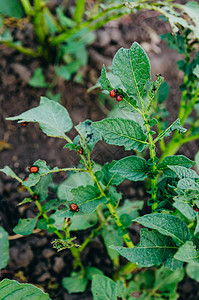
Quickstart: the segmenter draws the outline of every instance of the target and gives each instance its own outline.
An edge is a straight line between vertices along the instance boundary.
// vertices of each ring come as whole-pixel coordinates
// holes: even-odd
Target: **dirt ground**
[[[129,48],[134,41],[139,42],[146,51],[150,58],[152,69],[152,78],[156,78],[154,74],[161,73],[170,84],[170,92],[167,103],[167,107],[171,114],[169,122],[176,120],[180,97],[179,86],[182,80],[182,73],[176,69],[176,61],[182,57],[173,50],[169,49],[166,43],[160,39],[159,35],[170,31],[169,25],[157,19],[157,12],[141,12],[130,17],[126,17],[118,21],[111,22],[96,32],[96,42],[88,48],[89,58],[88,66],[83,68],[84,84],[78,84],[72,81],[68,82],[60,79],[54,91],[62,94],[61,102],[68,110],[75,125],[88,118],[94,121],[102,119],[105,115],[99,104],[99,90],[88,93],[87,89],[94,85],[100,75],[100,71],[103,64],[109,66],[115,53],[120,47]],[[13,50],[1,45],[0,50],[0,140],[9,143],[10,148],[0,150],[0,168],[8,164],[22,179],[27,173],[27,167],[38,159],[45,159],[50,166],[68,167],[78,162],[78,157],[68,150],[63,149],[64,144],[62,140],[46,137],[39,129],[37,125],[30,125],[26,127],[5,120],[6,117],[15,115],[38,105],[40,96],[45,94],[45,89],[36,89],[29,86],[28,82],[33,72],[40,64],[39,60],[27,57]],[[62,278],[68,276],[72,267],[72,258],[68,250],[57,254],[50,243],[53,239],[53,235],[39,234],[10,241],[10,261],[8,265],[1,273],[0,277],[14,279],[35,284],[51,294],[52,299],[61,300],[92,299],[90,291],[80,294],[68,295],[61,285]],[[17,208],[17,203],[23,200],[25,194],[21,190],[16,182],[0,174],[0,224],[13,236],[13,229],[20,217],[30,217],[34,215],[34,207],[28,208]],[[83,250],[82,257],[83,264],[102,268],[106,276],[111,276],[112,263],[107,255],[101,239],[98,237]],[[96,146],[92,157],[98,163],[103,164],[114,159],[119,159],[129,154],[121,148],[108,145],[102,142]],[[199,284],[187,277],[179,285],[180,299],[199,300]],[[147,199],[142,185],[125,181],[119,189],[131,200]],[[18,30],[15,34],[29,45],[33,43],[32,28],[28,25],[22,30]],[[179,150],[179,154],[185,154],[192,160],[198,148],[199,142],[197,141],[188,144]],[[46,76],[50,79],[53,75],[53,66],[45,66]],[[134,241],[138,241],[138,231],[132,227],[131,232]],[[82,242],[87,233],[77,234],[78,242]],[[59,181],[63,178],[56,176],[54,180]],[[74,131],[70,131],[70,137],[74,137]],[[148,209],[145,205],[144,212]]]

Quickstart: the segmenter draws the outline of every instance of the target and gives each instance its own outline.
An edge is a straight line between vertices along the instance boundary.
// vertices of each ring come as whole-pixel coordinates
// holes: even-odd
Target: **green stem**
[[[14,44],[13,42],[5,41],[1,41],[1,43],[11,48],[15,49],[20,52],[26,55],[34,57],[40,57],[41,55],[41,53],[37,52],[36,52],[33,50],[29,48],[24,47],[19,45]]]
[[[181,134],[181,135],[176,131],[173,136],[171,140],[163,152],[161,157],[160,160],[161,162],[166,156],[170,155],[174,155],[179,149],[182,145],[186,143],[199,138],[199,136],[198,134],[194,135],[192,135],[193,129],[197,127],[199,123],[199,121],[198,119],[184,135]],[[183,115],[180,112],[179,114],[179,118],[181,115],[181,125],[183,126],[187,118],[190,114],[192,111],[194,106],[198,99],[199,87],[196,91],[195,95],[190,102],[186,108]]]
[[[83,20],[82,19],[84,13],[85,5],[86,1],[84,0],[77,0],[76,5],[74,16],[74,21],[78,23],[79,23]]]
[[[123,5],[120,5],[114,8],[109,9],[100,13],[93,18],[82,23],[79,27],[75,29],[70,29],[72,30],[63,33],[52,39],[51,42],[52,45],[56,45],[61,43],[65,41],[70,37],[80,31],[84,28],[87,28],[88,31],[95,30],[102,26],[108,22],[112,20],[116,19],[124,15],[128,14],[127,12],[123,13],[119,13],[114,15],[108,15],[107,17],[107,13],[112,10],[115,12],[115,8],[116,9],[123,7]],[[99,18],[105,18],[103,19],[99,21]]]
[[[77,269],[78,265],[80,267],[82,271],[82,274],[84,277],[85,271],[84,267],[81,261],[80,253],[79,249],[74,246],[70,248],[71,253],[73,256],[75,260],[74,263],[74,269]],[[65,227],[64,225],[63,228],[63,229],[65,233],[65,239],[71,238],[70,237],[70,231],[69,226]]]
[[[52,173],[61,172],[66,172],[70,171],[79,172],[88,172],[87,170],[79,168],[80,169],[76,168],[61,168],[63,169],[58,169],[52,170],[40,175],[40,177],[45,176]]]
[[[101,223],[98,227],[93,230],[92,231],[90,234],[85,240],[82,244],[78,249],[79,252],[82,252],[90,241],[96,236],[101,229],[103,227],[104,223]]]
[[[135,269],[139,269],[139,267],[137,265],[130,262],[129,261],[126,265],[121,268],[118,272],[113,275],[114,282],[115,281],[116,281],[122,277],[120,276],[122,276],[132,273]]]
[[[78,265],[81,269],[82,271],[82,276],[84,276],[85,272],[85,271],[84,267],[81,261],[80,253],[78,249],[79,248],[73,247],[71,248],[70,249],[72,254],[75,260],[74,265],[74,269],[77,269]]]
[[[42,51],[44,58],[47,54],[47,52],[46,54],[44,48],[46,41],[46,39],[48,32],[44,19],[43,11],[42,0],[34,0],[34,30],[37,38],[39,42],[42,46]]]
[[[181,119],[181,125],[183,126],[187,118],[191,113],[195,104],[197,101],[199,97],[198,98],[199,90],[199,86],[196,91],[195,95],[190,102],[186,108],[186,110],[183,115],[180,119],[180,115],[179,116],[180,120]]]
[[[154,212],[158,204],[157,203],[156,195],[157,191],[157,175],[155,174],[157,170],[155,159],[156,155],[155,148],[155,144],[153,140],[152,135],[150,131],[150,127],[148,123],[148,121],[144,113],[142,115],[143,117],[146,130],[148,138],[149,143],[150,157],[152,161],[153,165],[152,166],[152,173],[154,174],[154,178],[152,179],[151,180],[151,191],[152,189],[151,199],[153,200],[152,211]]]
[[[111,203],[110,204],[110,199],[108,198],[104,192],[104,191],[94,174],[92,168],[88,168],[90,169],[88,171],[93,180],[97,185],[101,193],[101,195],[107,199],[108,203],[106,204],[117,225],[119,229],[120,228],[123,228],[123,226],[115,209]],[[127,247],[131,248],[135,246],[134,245],[130,238],[129,234],[127,233],[126,233],[122,235],[125,243],[126,243]]]
[[[29,1],[30,0],[20,0],[25,12],[26,12],[26,13],[29,17],[32,13],[32,7]]]
[[[172,139],[170,143],[166,146],[166,149],[162,154],[159,161],[160,163],[165,157],[173,155],[177,152],[181,145],[178,140],[174,140]]]

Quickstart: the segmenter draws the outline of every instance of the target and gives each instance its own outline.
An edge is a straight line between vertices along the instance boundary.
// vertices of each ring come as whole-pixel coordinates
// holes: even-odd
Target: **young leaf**
[[[129,216],[130,214],[132,220],[138,216],[139,215],[138,210],[141,210],[143,207],[144,203],[145,202],[140,200],[136,201],[130,201],[127,199],[126,199],[123,204],[123,205],[118,207],[116,210],[117,213],[119,217],[123,214],[127,213],[128,212]]]
[[[92,121],[88,120],[85,121],[80,123],[76,126],[75,127],[82,135],[86,141],[88,147],[90,151],[92,151],[96,143],[102,139],[101,135],[92,125]]]
[[[96,213],[92,213],[94,214],[89,214],[77,215],[73,214],[75,215],[71,218],[71,222],[70,231],[74,231],[85,230],[94,226],[95,226],[98,220]]]
[[[129,156],[120,160],[111,168],[111,172],[118,172],[118,174],[127,179],[133,181],[140,181],[145,179],[148,168],[147,164],[145,159],[138,157],[133,156]]]
[[[199,263],[199,252],[197,249],[196,251],[196,246],[194,245],[192,241],[188,241],[183,245],[182,245],[174,256],[176,259],[185,262],[192,262]]]
[[[44,160],[42,160],[38,159],[38,160],[34,162],[33,166],[39,167],[38,168],[38,172],[36,173],[32,173],[28,176],[28,180],[27,181],[23,181],[23,185],[27,187],[31,187],[36,185],[39,181],[41,177],[42,176],[46,175],[50,172],[50,168],[49,168]],[[53,177],[51,176],[47,178],[47,182]],[[38,187],[38,192],[39,190],[39,185]],[[42,188],[42,184],[41,182],[41,186]]]
[[[47,212],[51,210],[58,210],[59,206],[63,205],[62,204],[62,202],[61,202],[57,199],[51,199],[49,200],[47,201],[49,202],[45,202],[42,207],[43,211]]]
[[[123,240],[122,235],[121,237],[115,229],[114,226],[109,225],[109,226],[104,227],[102,231],[102,235],[107,251],[109,255],[112,260],[118,257],[120,257],[119,256],[118,252],[110,248],[109,247],[109,246],[115,244],[113,245],[122,246],[123,244]]]
[[[123,177],[116,173],[110,172],[111,168],[115,165],[117,161],[113,160],[115,161],[110,162],[112,163],[107,163],[102,167],[102,171],[104,176],[103,177],[102,182],[105,186],[108,185],[119,185],[124,179]]]
[[[14,280],[5,279],[0,282],[0,299],[8,299],[6,300],[13,299],[20,299],[39,300],[49,300],[51,299],[47,293],[45,293],[40,289],[30,284],[21,284]]]
[[[86,288],[88,281],[87,279],[81,276],[76,275],[76,276],[67,277],[63,278],[62,282],[63,286],[68,292],[69,293],[78,293],[83,292],[87,289]]]
[[[183,35],[177,34],[175,35],[171,33],[165,33],[167,34],[160,35],[162,39],[166,41],[168,44],[169,48],[176,50],[177,52],[181,54],[182,53],[186,53],[186,44],[185,37]]]
[[[152,229],[155,229],[162,234],[168,236],[172,237],[174,239],[175,243],[176,241],[181,244],[185,243],[186,241],[190,239],[190,233],[186,223],[185,223],[177,217],[174,216],[161,213],[157,213],[155,214],[147,214],[141,217],[135,218],[137,219],[133,220],[143,225]]]
[[[197,78],[199,78],[199,65],[198,65],[194,68],[193,73]]]
[[[96,275],[94,276],[93,276],[91,288],[92,293],[93,297],[93,300],[113,300],[117,300],[117,294],[116,283],[111,279],[105,276],[101,275]]]
[[[198,232],[199,234],[199,214],[197,213],[196,213],[197,215],[196,219],[197,223],[195,229],[194,234],[195,236]],[[195,212],[195,211],[194,210],[194,212]]]
[[[6,174],[6,175],[11,177],[21,182],[22,181],[14,172],[10,167],[7,166],[2,169],[0,169],[0,172],[2,172]]]
[[[17,0],[8,0],[5,2],[4,0],[0,0],[0,14],[3,14],[10,17],[18,18],[22,18],[24,14],[23,11],[22,7],[19,1]]]
[[[37,222],[37,218],[29,218],[27,219],[19,219],[19,220],[18,224],[14,227],[13,231],[17,234],[26,235],[32,234],[33,231],[35,227]]]
[[[199,18],[198,16],[199,12],[199,6],[197,2],[195,1],[189,1],[189,2],[182,6],[181,4],[181,7],[189,17],[193,20],[194,24],[193,28],[191,28],[192,24],[189,24],[192,22],[188,22],[188,26],[193,30],[194,35],[198,40],[199,38],[199,30],[198,26]]]
[[[126,49],[122,48],[117,52],[113,60],[112,68],[114,74],[118,76],[126,89],[127,93],[138,99],[142,97],[144,92],[144,88],[146,84],[150,79],[150,65],[149,60],[147,55],[141,46],[136,42],[134,42],[130,49]]]
[[[39,196],[39,201],[43,201],[47,198],[48,194],[48,188],[52,180],[52,174],[48,174],[39,178],[41,179],[39,181],[33,188],[34,193]]]
[[[164,81],[160,86],[160,87],[157,93],[156,94],[154,99],[157,100],[158,103],[161,104],[167,99],[169,92],[169,86],[168,82]]]
[[[0,270],[4,268],[8,264],[9,258],[9,245],[8,234],[4,229],[3,227],[0,227],[0,259],[1,257],[0,262]]]
[[[167,176],[176,177],[176,176],[181,179],[185,178],[194,179],[198,179],[199,177],[199,176],[194,170],[185,168],[186,167],[178,166],[172,166],[168,165],[168,168],[172,170],[172,172],[165,172],[163,173]]]
[[[82,186],[92,185],[93,181],[89,175],[88,173],[72,173],[74,174],[70,174],[70,176],[59,185],[57,194],[60,200],[72,201],[72,197],[73,199],[71,192],[72,189],[77,187]]]
[[[172,294],[176,293],[178,281],[179,283],[184,277],[184,271],[182,268],[174,271],[171,271],[164,267],[162,267],[156,271],[155,277],[154,290],[157,290],[161,292],[161,296],[162,296],[160,299],[170,299],[174,300],[174,299],[178,299],[178,295],[177,293],[177,298],[174,298]],[[165,298],[163,295],[165,294]]]
[[[199,191],[199,184],[194,181],[193,179],[187,178],[182,178],[184,179],[180,179],[178,182],[177,188],[178,187],[179,189],[188,190],[195,190]]]
[[[192,263],[188,263],[186,267],[186,272],[189,277],[198,282],[199,282],[199,263],[190,262]]]
[[[86,277],[90,280],[92,280],[92,277],[96,275],[103,275],[103,272],[99,269],[95,267],[85,267],[85,269]]]
[[[101,88],[105,90],[108,90],[109,92],[113,89],[115,88],[113,87],[112,87],[110,82],[108,78],[107,78],[105,66],[103,65],[101,72],[100,82],[101,84]]]
[[[172,271],[176,270],[177,269],[181,269],[183,265],[183,262],[180,261],[175,259],[174,257],[171,257],[167,258],[167,259],[164,264],[164,266],[168,268]]]
[[[195,166],[195,162],[182,155],[175,155],[171,156],[168,156],[163,159],[162,162],[157,165],[157,168],[160,170],[164,170],[168,168],[168,165],[173,166],[173,165],[178,166],[182,166],[186,168],[191,168],[194,164]]]
[[[29,81],[29,85],[33,87],[40,88],[44,88],[48,87],[49,84],[46,82],[44,74],[42,68],[38,67],[40,68],[37,68],[34,72],[32,77]]]
[[[128,248],[111,246],[111,248],[116,250],[123,256],[130,261],[142,267],[149,267],[155,265],[159,265],[169,257],[173,257],[174,254],[178,248],[175,245],[170,237],[162,235],[155,230],[151,231],[142,228],[140,234],[140,241],[139,245],[133,248]]]
[[[146,109],[146,111],[149,111],[151,107],[151,105],[161,85],[164,79],[160,74],[155,75],[157,76],[157,80],[153,81],[148,91],[148,93],[149,99],[150,99]],[[151,126],[153,126],[152,124]]]
[[[38,122],[42,130],[46,135],[54,137],[59,137],[65,139],[66,139],[65,131],[66,132],[67,132],[71,129],[73,125],[70,117],[66,108],[61,105],[60,104],[45,97],[41,97],[41,100],[39,106],[35,108],[33,108],[17,116],[7,118],[7,120],[11,120],[14,121],[18,119],[19,123],[24,122]]]
[[[178,130],[179,133],[184,133],[188,130],[184,128],[183,128],[180,123],[180,119],[179,118],[171,124],[168,128],[161,132],[155,140],[156,143],[157,141],[162,139],[164,137],[170,136],[171,132],[175,130]]]
[[[126,150],[130,150],[132,149],[137,150],[141,152],[146,144],[147,137],[144,133],[142,127],[136,122],[132,120],[128,120],[119,118],[115,119],[105,119],[101,121],[93,123],[92,126],[98,130],[102,135],[107,144],[112,144],[122,146],[124,146]]]
[[[71,190],[72,196],[73,194],[73,199],[74,203],[80,206],[80,210],[81,212],[90,214],[91,213],[95,210],[96,210],[97,206],[103,203],[106,203],[107,200],[106,197],[101,196],[101,193],[97,187],[94,187],[90,185],[86,186],[87,187],[81,186],[79,187]]]
[[[174,202],[173,205],[173,206],[181,212],[186,218],[190,220],[194,220],[197,214],[190,205],[184,202],[181,202],[180,199],[179,200]]]

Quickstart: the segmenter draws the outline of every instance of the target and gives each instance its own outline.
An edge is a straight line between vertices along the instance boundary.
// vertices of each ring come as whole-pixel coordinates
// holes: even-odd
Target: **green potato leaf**
[[[174,256],[176,259],[185,262],[194,262],[199,264],[199,252],[196,248],[192,241],[188,241],[183,245],[182,245]]]
[[[158,142],[156,141],[160,140],[165,137],[170,136],[170,134],[173,132],[171,131],[178,130],[179,133],[184,133],[188,130],[184,128],[183,128],[180,123],[180,119],[178,118],[177,120],[173,122],[170,126],[160,133],[157,138],[156,138],[154,142]]]
[[[148,167],[145,159],[139,157],[133,156],[129,156],[120,160],[111,168],[111,172],[116,172],[121,176],[129,180],[134,181],[140,181],[145,179],[146,178],[146,174],[148,170]]]
[[[45,293],[40,289],[30,284],[21,284],[14,280],[5,279],[0,282],[0,299],[12,300],[13,299],[20,299],[39,300],[49,300],[51,299],[47,293]]]
[[[88,281],[87,279],[81,276],[76,276],[72,277],[67,277],[63,278],[62,282],[63,286],[68,292],[69,293],[78,293],[83,292],[87,289],[86,288]]]
[[[189,277],[198,282],[199,282],[199,265],[198,263],[190,262],[192,263],[188,263],[186,267],[186,272]]]
[[[37,222],[37,218],[28,218],[26,219],[19,219],[19,220],[18,224],[14,227],[13,231],[17,234],[26,235],[32,234],[33,231],[35,227]]]
[[[186,168],[191,168],[194,164],[195,166],[195,162],[182,155],[174,155],[172,156],[168,156],[163,159],[157,166],[158,169],[160,170],[164,170],[168,168],[168,165],[173,166],[182,166]]]
[[[133,220],[149,228],[154,229],[155,229],[160,233],[164,235],[169,236],[173,238],[175,242],[177,241],[178,243],[183,244],[188,240],[190,239],[190,233],[186,223],[185,223],[177,217],[170,215],[162,213],[157,213],[155,214],[147,214],[141,217],[135,218],[137,219]]]
[[[126,49],[122,48],[117,52],[113,60],[112,68],[114,74],[118,76],[126,89],[128,94],[138,99],[143,96],[145,84],[151,79],[150,72],[150,64],[149,59],[147,55],[141,46],[136,42],[134,42],[130,49]]]
[[[41,100],[39,106],[31,109],[17,116],[7,118],[7,120],[15,121],[18,120],[18,123],[25,122],[35,122],[39,123],[39,125],[42,131],[47,135],[53,137],[59,137],[65,139],[66,139],[66,137],[65,133],[69,131],[72,127],[73,126],[72,121],[65,107],[54,101],[50,100],[49,99],[45,97],[41,97]]]
[[[72,189],[71,192],[73,196],[73,202],[79,206],[80,206],[80,211],[84,213],[88,213],[89,214],[95,211],[98,205],[102,204],[107,202],[107,199],[101,195],[101,193],[98,188],[90,185],[85,186],[87,187],[82,186]]]
[[[117,250],[123,257],[141,267],[150,267],[155,265],[159,265],[168,258],[173,256],[178,248],[175,245],[173,241],[170,237],[162,235],[158,231],[154,230],[149,232],[148,229],[143,229],[142,227],[140,234],[140,243],[136,247],[130,248],[111,246],[111,248]]]
[[[139,123],[136,122],[132,120],[128,120],[119,118],[115,119],[105,119],[101,121],[92,123],[92,127],[96,128],[101,134],[106,142],[106,143],[120,146],[124,146],[126,150],[130,150],[132,149],[137,150],[141,152],[143,149],[146,144],[147,146],[147,137],[144,133],[142,128]]]
[[[8,264],[9,258],[9,245],[8,234],[4,229],[3,227],[0,227],[0,270],[4,268]]]
[[[92,290],[93,300],[117,300],[117,292],[116,283],[111,279],[105,276],[101,275],[94,275],[92,279],[91,292]]]

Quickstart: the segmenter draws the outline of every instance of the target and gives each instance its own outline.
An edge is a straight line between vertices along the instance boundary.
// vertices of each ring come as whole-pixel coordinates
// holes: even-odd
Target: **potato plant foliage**
[[[187,130],[181,125],[181,116],[159,132],[160,119],[154,117],[154,110],[155,96],[164,84],[162,74],[157,74],[157,79],[152,83],[149,59],[143,48],[135,41],[129,49],[120,48],[114,57],[112,67],[113,74],[117,76],[121,84],[117,88],[116,94],[124,96],[118,104],[119,108],[139,114],[142,119],[140,123],[129,119],[119,118],[109,118],[96,122],[87,120],[76,126],[77,135],[72,141],[67,134],[73,126],[72,121],[65,107],[42,96],[39,106],[31,109],[17,116],[6,118],[11,121],[38,123],[43,133],[49,136],[63,139],[67,142],[65,148],[77,152],[81,159],[78,166],[64,168],[50,167],[44,160],[37,160],[32,164],[39,169],[34,173],[30,173],[26,180],[20,178],[7,166],[0,171],[15,179],[29,191],[30,197],[25,199],[21,204],[32,202],[37,206],[38,212],[34,218],[20,219],[18,225],[13,229],[15,233],[26,235],[32,234],[35,228],[47,230],[57,236],[52,245],[59,251],[69,249],[74,258],[74,269],[70,277],[63,278],[63,285],[69,293],[85,292],[90,279],[93,299],[115,300],[119,297],[123,299],[136,299],[132,296],[135,291],[140,293],[140,299],[177,299],[177,283],[183,279],[184,274],[183,263],[188,263],[187,271],[189,276],[196,279],[196,271],[199,267],[199,241],[198,237],[199,227],[199,176],[192,168],[196,163],[183,155],[171,155],[158,158],[156,154],[157,144],[177,131],[178,136],[185,134]],[[94,237],[100,233],[115,270],[113,278],[106,277],[101,270],[94,267],[87,267],[82,264],[80,254]],[[134,154],[101,166],[95,163],[92,158],[92,151],[95,145],[103,139],[108,144],[121,146],[128,150],[135,150],[141,153],[146,150],[148,154],[145,158]],[[138,210],[142,209],[143,201],[132,202],[126,199],[120,206],[122,195],[116,189],[125,179],[136,182],[147,180],[148,203],[152,212],[139,217]],[[57,199],[48,199],[48,188],[51,183],[53,174],[57,172],[69,172],[67,179],[58,186]],[[1,268],[6,266],[9,258],[7,235],[4,229],[0,227],[0,239],[5,242],[0,243]],[[19,284],[6,279],[0,283],[0,298],[8,297],[15,293]],[[128,228],[134,221],[144,226],[141,230],[139,244],[134,245],[130,237]],[[107,77],[105,65],[103,66],[100,80],[102,89],[110,93],[115,87]],[[90,233],[83,243],[79,244],[72,232],[84,230],[90,228]],[[119,255],[126,258],[128,262],[124,266],[120,266]],[[28,285],[23,285],[20,291],[29,293]],[[48,299],[45,293],[37,299]],[[148,268],[143,274],[142,267]],[[31,287],[34,293],[40,293]],[[13,286],[7,290],[7,285]]]

